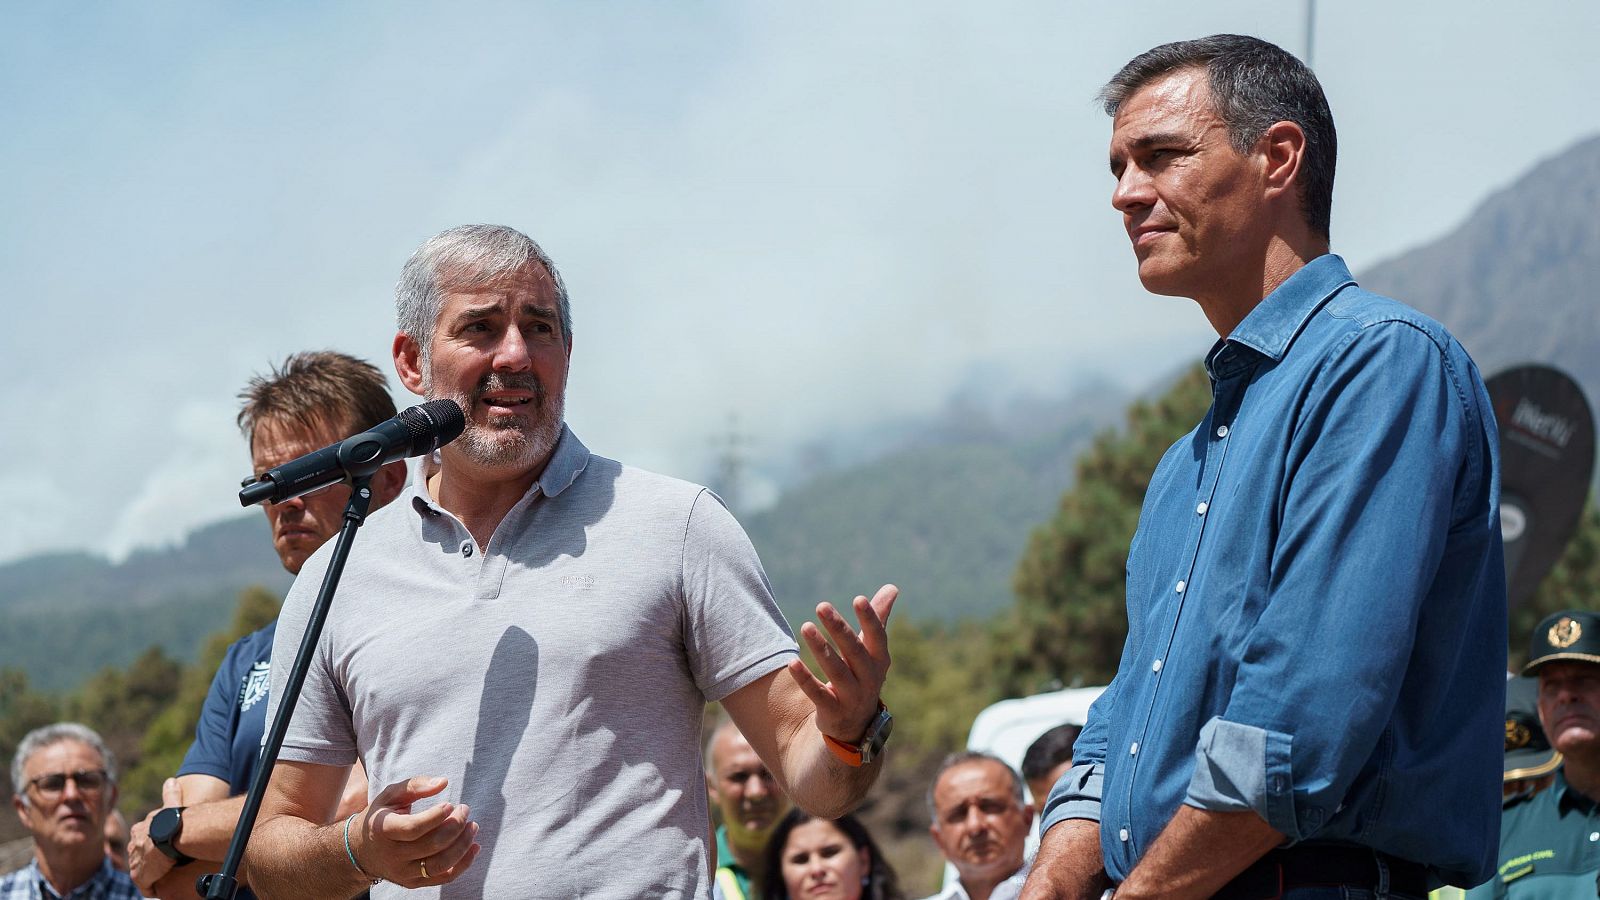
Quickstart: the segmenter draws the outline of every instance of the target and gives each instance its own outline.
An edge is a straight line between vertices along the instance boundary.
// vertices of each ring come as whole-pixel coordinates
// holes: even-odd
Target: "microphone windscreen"
[[[397,418],[407,427],[411,440],[407,456],[414,456],[432,452],[453,440],[463,432],[465,427],[465,416],[460,406],[452,399],[439,399],[420,404],[402,411]]]

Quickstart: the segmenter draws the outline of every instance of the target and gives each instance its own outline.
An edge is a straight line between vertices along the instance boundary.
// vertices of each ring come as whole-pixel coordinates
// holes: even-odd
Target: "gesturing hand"
[[[416,800],[436,795],[448,785],[445,778],[418,776],[386,786],[356,818],[360,827],[351,829],[351,849],[361,869],[370,876],[382,878],[407,888],[437,885],[452,881],[468,868],[481,849],[474,841],[479,826],[468,819],[469,807],[444,802],[417,813],[409,811]]]
[[[831,603],[823,602],[816,607],[817,617],[827,631],[827,638],[814,623],[804,623],[800,630],[828,683],[822,683],[799,659],[789,663],[788,670],[816,708],[816,724],[821,733],[848,743],[859,742],[876,712],[882,688],[891,663],[886,628],[886,623],[898,594],[898,587],[884,584],[870,601],[864,596],[856,596],[852,605],[862,630],[857,633]]]

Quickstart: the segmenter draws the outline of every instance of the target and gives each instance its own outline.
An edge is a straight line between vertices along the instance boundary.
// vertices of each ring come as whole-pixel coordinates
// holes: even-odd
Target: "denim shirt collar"
[[[1294,273],[1254,307],[1226,338],[1218,340],[1207,354],[1206,367],[1213,381],[1233,374],[1260,355],[1280,362],[1310,318],[1337,292],[1355,282],[1342,258],[1330,253],[1316,258]]]

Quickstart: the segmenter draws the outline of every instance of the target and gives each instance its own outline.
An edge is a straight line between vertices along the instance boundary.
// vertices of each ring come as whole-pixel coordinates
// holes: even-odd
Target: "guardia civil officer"
[[[1501,843],[1496,872],[1489,882],[1467,893],[1469,898],[1509,898],[1515,900],[1565,900],[1569,898],[1596,898],[1600,866],[1600,613],[1569,609],[1548,617],[1535,629],[1524,674],[1538,677],[1538,716],[1552,749],[1560,754],[1561,764],[1549,789],[1512,796],[1503,811]],[[1508,719],[1508,745],[1512,738],[1512,725]]]

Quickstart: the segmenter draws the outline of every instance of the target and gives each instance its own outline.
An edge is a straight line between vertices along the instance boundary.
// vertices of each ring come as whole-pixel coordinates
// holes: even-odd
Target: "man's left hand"
[[[816,708],[815,723],[821,733],[847,743],[860,741],[877,711],[882,688],[891,663],[886,624],[899,591],[895,585],[883,585],[870,601],[864,596],[857,596],[852,603],[861,631],[855,631],[832,604],[823,602],[816,609],[818,620],[827,631],[826,638],[816,624],[805,622],[800,631],[828,682],[822,682],[798,659],[788,663],[788,671]]]
[[[181,788],[176,778],[168,778],[162,785],[162,807],[152,811],[142,820],[131,828],[128,847],[129,875],[148,896],[157,882],[173,867],[174,861],[155,846],[149,836],[149,829],[154,817],[164,808],[183,805]]]

